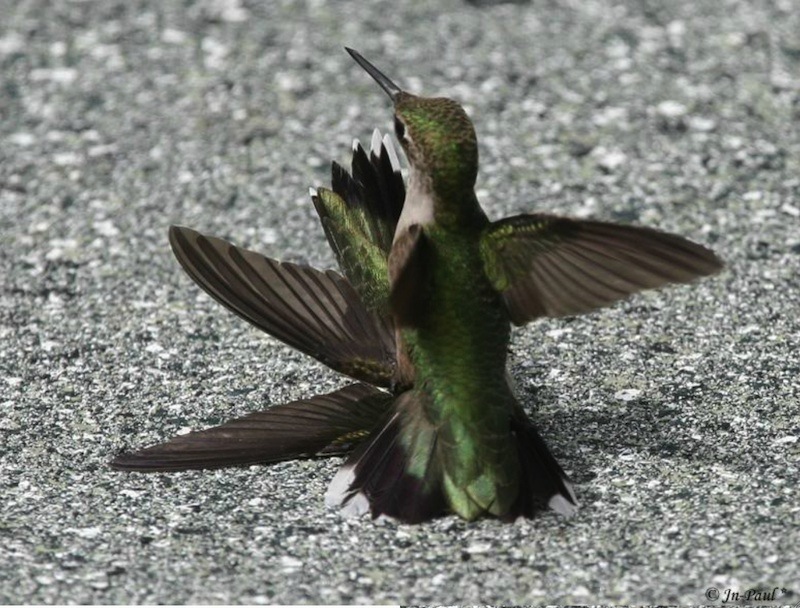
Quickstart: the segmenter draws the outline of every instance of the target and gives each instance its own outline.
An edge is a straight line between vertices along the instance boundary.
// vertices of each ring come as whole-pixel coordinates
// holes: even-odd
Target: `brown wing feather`
[[[718,272],[723,265],[720,259],[709,249],[678,236],[647,228],[571,219],[545,215],[520,215],[492,223],[484,234],[481,245],[487,274],[504,297],[511,319],[515,324],[522,324],[541,316],[565,316],[591,311],[644,289],[653,288],[672,282],[681,283]]]
[[[230,421],[220,426],[175,437],[166,443],[118,456],[110,465],[116,469],[154,472],[218,468],[241,465],[258,464],[309,456],[346,453],[354,441],[366,436],[384,416],[394,397],[366,384],[352,384],[334,392],[280,405]]]
[[[251,251],[237,247],[221,239],[204,235],[188,228],[172,226],[169,235],[174,253],[185,270],[206,292],[235,313],[276,338],[324,363],[333,369],[363,381],[382,386],[389,386],[395,363],[395,348],[392,330],[383,319],[366,310],[357,294],[345,279],[333,271],[322,272],[306,266],[278,262]]]

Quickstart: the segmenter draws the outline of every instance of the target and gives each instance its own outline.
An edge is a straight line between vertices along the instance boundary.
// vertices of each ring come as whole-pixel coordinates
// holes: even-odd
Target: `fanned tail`
[[[466,516],[455,504],[465,495],[461,488],[457,493],[447,487],[445,465],[447,459],[445,443],[440,440],[440,428],[430,422],[425,415],[425,400],[429,398],[420,391],[411,389],[397,398],[386,419],[348,459],[332,481],[326,494],[326,505],[341,507],[343,515],[356,516],[370,513],[372,517],[386,515],[408,523],[419,523],[454,511]],[[572,515],[577,508],[577,502],[569,480],[530,421],[520,409],[510,418],[508,441],[515,444],[518,463],[517,497],[507,502],[508,510],[496,514],[502,519],[512,521],[520,517],[533,518],[537,512],[549,508],[563,515]],[[490,514],[486,508],[467,518]]]
[[[441,487],[439,465],[436,455],[436,430],[424,418],[424,412],[418,406],[419,392],[409,391],[397,397],[392,413],[384,425],[374,431],[367,441],[354,452],[333,479],[326,494],[326,505],[340,506],[344,515],[361,515],[368,512],[374,517],[385,515],[410,523],[418,523],[444,514],[449,510]]]
[[[359,142],[354,140],[351,166],[352,176],[336,162],[332,162],[332,190],[343,199],[350,210],[362,214],[365,230],[373,243],[377,245],[388,255],[405,198],[405,186],[400,170],[399,162],[390,138],[381,134],[379,130],[374,129],[368,155]],[[321,217],[325,215],[324,210],[317,204],[317,209]],[[336,246],[328,234],[329,242],[336,251]]]
[[[519,415],[512,418],[512,433],[515,438],[520,466],[520,483],[518,497],[506,519],[513,520],[519,517],[533,518],[536,512],[548,507],[562,515],[569,516],[573,515],[577,509],[578,505],[570,480],[556,460],[532,423],[521,410]]]
[[[332,188],[311,189],[311,196],[329,243],[335,254],[342,272],[359,295],[367,309],[389,321],[388,300],[389,282],[387,264],[387,257],[391,248],[398,219],[404,203],[405,189],[397,158],[389,138],[383,137],[375,130],[369,155],[358,142],[354,142],[351,175],[337,163],[332,163]]]

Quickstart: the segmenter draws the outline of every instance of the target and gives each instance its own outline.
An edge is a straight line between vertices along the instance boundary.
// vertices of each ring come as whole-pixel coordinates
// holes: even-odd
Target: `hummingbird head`
[[[361,67],[370,74],[393,101],[395,114],[395,133],[403,148],[413,169],[418,173],[418,178],[427,182],[435,197],[440,200],[459,200],[462,194],[472,193],[477,174],[478,162],[477,138],[471,121],[460,104],[448,98],[430,98],[413,95],[402,90],[381,72],[354,50],[347,48],[348,52]]]
[[[462,189],[472,190],[476,180],[478,164],[477,140],[473,125],[461,105],[451,99],[418,97],[407,93],[401,93],[395,102],[395,133],[405,151],[412,166],[425,178],[430,180],[435,192],[441,194],[458,194]]]

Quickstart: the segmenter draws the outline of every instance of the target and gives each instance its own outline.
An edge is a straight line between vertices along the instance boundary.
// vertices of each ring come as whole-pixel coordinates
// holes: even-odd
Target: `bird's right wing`
[[[512,322],[519,325],[541,316],[557,317],[587,312],[647,288],[654,288],[667,283],[685,283],[698,277],[716,273],[723,267],[722,262],[712,251],[682,237],[648,228],[585,220],[578,220],[541,214],[526,214],[506,218],[491,224],[484,230],[480,244],[486,274],[505,301]]]

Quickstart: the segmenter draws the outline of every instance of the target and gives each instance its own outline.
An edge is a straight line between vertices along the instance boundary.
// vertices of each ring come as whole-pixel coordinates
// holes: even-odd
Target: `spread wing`
[[[207,236],[185,227],[171,226],[169,240],[177,259],[192,279],[210,295],[229,309],[265,332],[336,370],[359,380],[381,386],[389,386],[395,365],[395,345],[393,331],[385,319],[367,310],[358,295],[345,279],[333,271],[324,272],[305,266],[279,262],[215,237]]]
[[[220,426],[175,437],[166,443],[146,448],[137,452],[121,454],[110,464],[115,469],[152,472],[218,468],[241,465],[262,464],[301,457],[324,456],[346,453],[375,427],[389,409],[393,396],[364,384],[352,384],[334,392],[280,405],[230,421]]]
[[[504,299],[512,321],[518,326],[541,316],[553,317],[578,314],[598,308],[642,290],[661,286],[667,283],[681,283],[718,272],[724,264],[711,250],[678,236],[647,228],[571,219],[540,214],[527,214],[507,218],[490,224],[482,236],[480,246],[486,274]]]
[[[383,316],[388,316],[389,284],[387,266],[387,259],[405,197],[405,187],[395,152],[388,137],[382,139],[377,129],[373,135],[369,157],[358,142],[354,144],[352,163],[352,177],[337,163],[332,164],[332,190],[321,188],[312,192],[312,198],[329,242],[336,255],[341,270],[361,297],[367,308]]]

